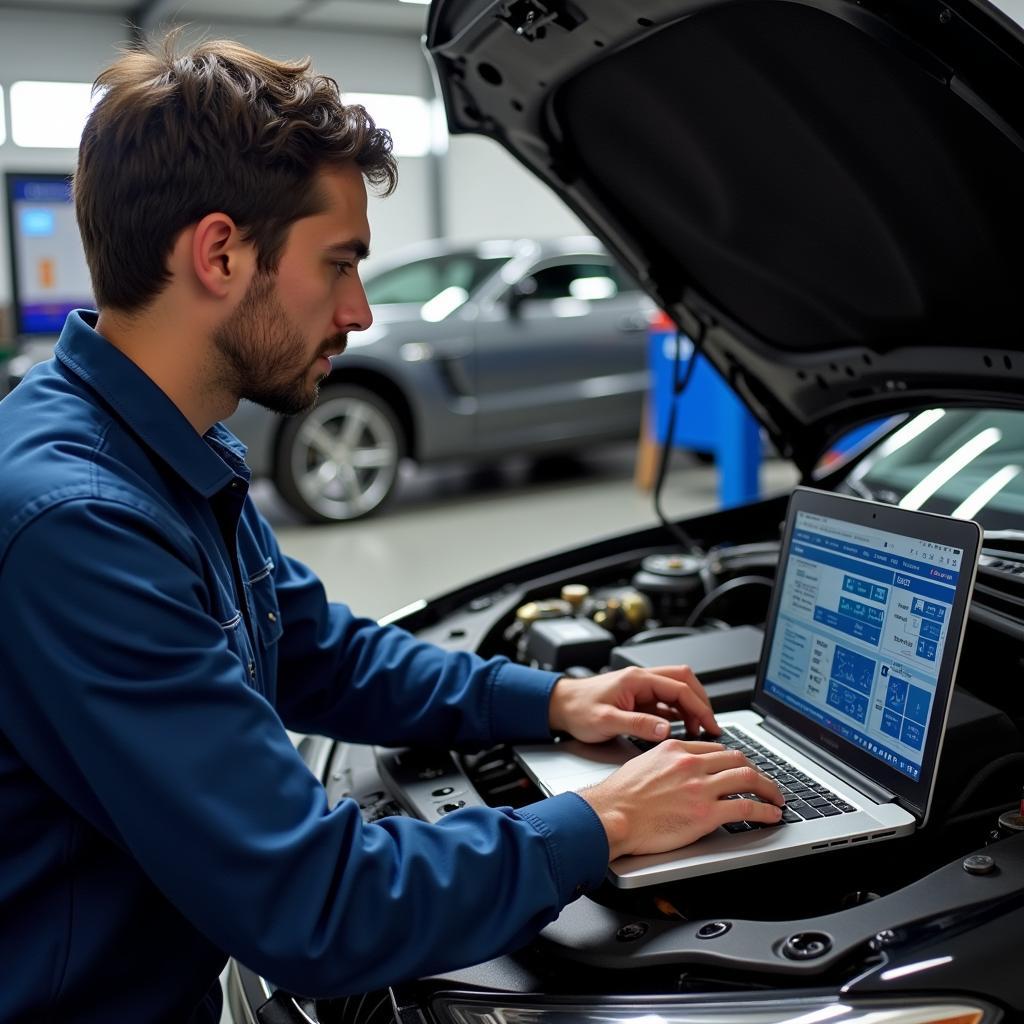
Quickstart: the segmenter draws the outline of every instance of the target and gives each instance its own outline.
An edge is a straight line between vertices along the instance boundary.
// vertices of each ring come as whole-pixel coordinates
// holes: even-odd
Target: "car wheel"
[[[334,384],[322,389],[317,404],[311,409],[288,420],[281,433],[276,456],[275,483],[283,498],[306,519],[315,522],[340,522],[358,519],[379,509],[393,492],[404,447],[402,428],[392,408],[374,392],[354,385]]]

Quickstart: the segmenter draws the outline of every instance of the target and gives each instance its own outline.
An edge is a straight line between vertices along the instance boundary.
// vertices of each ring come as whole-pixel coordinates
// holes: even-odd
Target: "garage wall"
[[[450,139],[449,151],[446,157],[443,185],[446,233],[457,240],[476,240],[485,238],[530,236],[545,237],[586,232],[580,221],[547,186],[537,180],[492,139],[476,136],[457,136]]]

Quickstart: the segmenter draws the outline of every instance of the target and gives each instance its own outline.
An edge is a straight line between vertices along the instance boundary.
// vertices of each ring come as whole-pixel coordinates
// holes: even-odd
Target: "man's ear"
[[[207,215],[196,224],[192,234],[191,246],[192,268],[199,287],[211,297],[224,299],[236,294],[241,295],[246,290],[255,267],[255,252],[251,242],[243,240],[242,234],[231,217],[224,213],[216,212]]]

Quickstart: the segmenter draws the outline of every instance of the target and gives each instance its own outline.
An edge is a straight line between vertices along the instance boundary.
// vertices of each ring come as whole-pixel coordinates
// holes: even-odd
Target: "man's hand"
[[[598,785],[580,791],[580,796],[589,803],[603,823],[609,844],[610,860],[629,854],[650,854],[666,852],[691,843],[726,823],[741,820],[775,824],[780,820],[783,798],[775,783],[756,770],[741,753],[714,743],[668,740],[629,761]],[[756,794],[765,803],[746,797],[727,799],[731,794]]]
[[[587,742],[603,742],[621,733],[652,741],[662,740],[669,734],[668,720],[683,720],[689,733],[698,734],[702,728],[715,736],[720,733],[705,691],[689,666],[669,666],[653,669],[629,668],[581,679],[564,677],[557,681],[551,695],[549,709],[549,723],[553,731],[567,732],[577,739]]]

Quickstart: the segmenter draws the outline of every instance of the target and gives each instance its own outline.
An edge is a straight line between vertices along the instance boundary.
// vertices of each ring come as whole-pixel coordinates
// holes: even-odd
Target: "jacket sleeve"
[[[321,582],[307,566],[281,553],[270,527],[261,521],[264,548],[274,553],[276,591],[283,629],[280,645],[276,706],[287,727],[299,732],[320,733],[342,739],[396,745],[421,742],[454,745],[549,739],[548,705],[557,674],[518,666],[502,656],[485,660],[469,652],[449,651],[418,640],[397,626],[381,626],[369,619],[356,617],[346,605],[328,602]]]
[[[607,862],[607,845],[599,819],[579,796],[566,794],[521,809],[466,809],[435,825],[402,818],[367,826],[351,800],[329,811],[324,790],[296,753],[272,705],[245,683],[243,667],[227,648],[221,627],[205,610],[205,585],[184,537],[161,533],[150,510],[108,500],[75,499],[41,514],[14,539],[1,567],[5,649],[0,659],[0,724],[29,767],[88,822],[131,854],[159,890],[212,942],[283,987],[312,995],[344,994],[486,959],[524,943],[579,892],[600,882]]]

